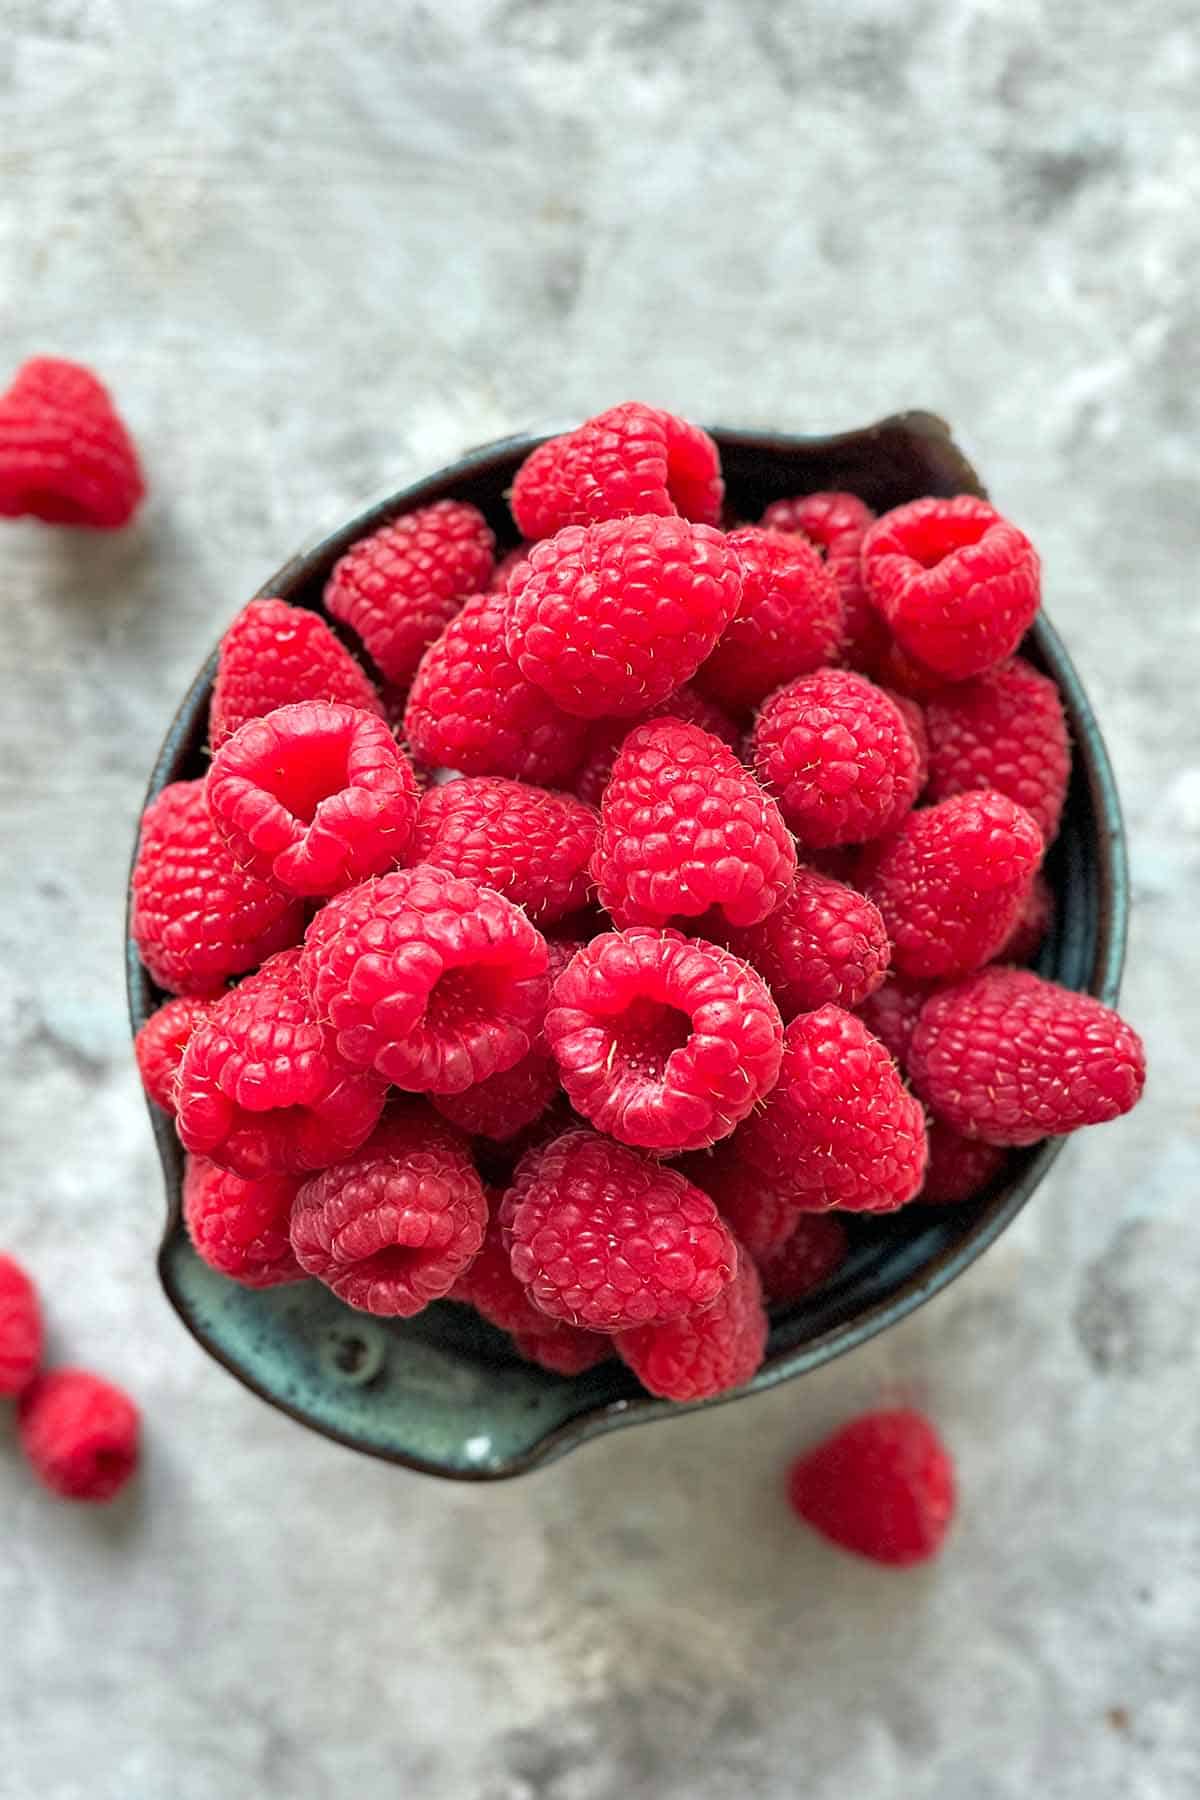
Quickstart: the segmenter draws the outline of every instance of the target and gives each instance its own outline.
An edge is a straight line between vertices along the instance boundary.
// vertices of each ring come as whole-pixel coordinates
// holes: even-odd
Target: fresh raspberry
[[[532,543],[528,541],[523,541],[497,558],[488,587],[492,593],[502,593],[506,588],[509,576],[518,565],[527,559]]]
[[[189,1237],[202,1262],[246,1288],[265,1288],[301,1280],[304,1273],[294,1257],[289,1234],[292,1207],[301,1181],[294,1175],[267,1175],[248,1179],[217,1167],[203,1158],[188,1157],[183,1188],[183,1214]]]
[[[525,1287],[514,1275],[499,1216],[502,1193],[494,1192],[488,1195],[489,1212],[480,1249],[458,1276],[447,1298],[471,1306],[488,1322],[519,1339],[542,1333],[554,1333],[560,1326],[534,1306]],[[564,1324],[563,1331],[572,1329]]]
[[[404,715],[404,730],[414,752],[429,768],[452,768],[466,775],[500,775],[551,786],[567,783],[583,759],[587,735],[586,723],[562,712],[542,690],[527,680],[505,648],[505,629],[509,606],[507,596],[489,594],[473,597],[424,655],[415,675]]]
[[[127,525],[145,492],[136,450],[103,384],[84,366],[61,359],[38,357],[26,360],[0,401],[0,516],[30,515],[48,523],[112,530]]]
[[[554,1324],[545,1320],[550,1329],[515,1334],[513,1340],[516,1350],[524,1359],[561,1376],[573,1378],[613,1356],[613,1339],[611,1335],[587,1331],[565,1324]]]
[[[954,681],[981,674],[1014,651],[1036,615],[1040,599],[1040,561],[1028,538],[984,500],[964,494],[951,499],[927,497],[897,508],[881,517],[866,534],[861,548],[863,575],[869,594],[903,649],[927,667]]]
[[[575,793],[583,802],[599,807],[617,756],[630,732],[638,726],[665,715],[696,726],[718,738],[735,752],[740,742],[741,733],[736,723],[722,708],[699,693],[692,685],[685,683],[666,699],[634,720],[622,719],[595,722],[588,735],[586,758],[573,783]]]
[[[965,1137],[940,1120],[930,1119],[927,1128],[929,1156],[925,1180],[918,1198],[922,1204],[933,1205],[955,1204],[973,1198],[1001,1171],[1007,1159],[1004,1149],[978,1139]]]
[[[920,1186],[926,1163],[926,1135],[921,1107],[904,1086],[895,1062],[859,1019],[831,1005],[798,1016],[786,1027],[780,1079],[763,1109],[741,1127],[730,1148],[779,1187],[793,1191],[806,1210],[893,1211],[913,1198]]]
[[[138,1410],[127,1395],[109,1382],[78,1368],[58,1368],[40,1375],[22,1395],[18,1412],[20,1444],[35,1475],[50,1490],[64,1499],[85,1502],[105,1502],[113,1499],[132,1477],[138,1465],[140,1426]]]
[[[193,1031],[208,1017],[212,1009],[211,1000],[192,997],[180,997],[171,1000],[151,1015],[136,1034],[134,1046],[138,1070],[147,1096],[166,1112],[174,1114],[176,1085],[184,1051]]]
[[[778,799],[783,817],[802,845],[822,848],[861,842],[895,829],[913,804],[918,790],[919,762],[916,746],[894,701],[865,677],[851,671],[829,669],[804,676],[773,694],[763,705],[752,734],[751,753],[758,778]]]
[[[204,783],[196,781],[170,783],[152,799],[143,815],[139,846],[131,881],[130,930],[141,959],[153,980],[163,989],[188,994],[212,994],[228,979],[255,966],[272,954],[299,941],[303,931],[303,907],[297,899],[238,865],[212,822],[204,800]]]
[[[1030,888],[1024,905],[1010,934],[992,960],[1016,964],[1029,964],[1035,959],[1054,922],[1056,907],[1055,896],[1043,870],[1039,870]]]
[[[891,970],[883,984],[873,993],[860,1002],[855,1010],[866,1026],[885,1046],[902,1069],[906,1070],[910,1044],[923,1004],[936,989],[936,984],[916,980]]]
[[[703,664],[737,611],[742,595],[742,564],[728,539],[713,528],[679,519],[644,516],[569,527],[535,547],[510,578],[506,594],[506,645],[523,675],[566,712],[586,718],[638,715],[666,698]]]
[[[778,1074],[783,1032],[780,1016],[764,982],[749,965],[718,946],[668,930],[638,927],[599,936],[579,952],[556,981],[544,1029],[570,1103],[599,1129],[625,1143],[661,1152],[696,1151],[728,1135],[773,1086]]]
[[[901,1567],[936,1556],[949,1528],[957,1504],[953,1461],[930,1421],[911,1409],[897,1409],[863,1414],[793,1461],[788,1473],[788,1498],[797,1515],[837,1546],[877,1562]]]
[[[917,1091],[939,1118],[963,1134],[1001,1145],[1023,1145],[1112,1119],[1129,1111],[1140,1098],[1145,1078],[1144,1048],[1138,1035],[1118,1015],[1089,995],[1076,993],[1024,969],[989,968],[932,996],[923,1008],[910,1051],[910,1072]]]
[[[264,717],[282,706],[310,700],[338,703],[383,716],[382,703],[367,675],[316,613],[272,597],[251,601],[227,629],[221,641],[210,711],[209,736],[214,751],[246,721]]]
[[[781,903],[759,924],[726,932],[724,941],[735,954],[754,966],[766,981],[785,1020],[830,1002],[848,1010],[856,1007],[883,982],[890,959],[890,947],[883,921],[873,903],[847,885],[801,866]]]
[[[185,1149],[247,1178],[312,1171],[348,1156],[370,1134],[382,1109],[386,1089],[377,1077],[350,1066],[339,1053],[332,1034],[313,1010],[301,982],[299,949],[280,952],[216,1003],[208,1019],[194,1031],[186,1047],[177,1082],[177,1130]]]
[[[448,1293],[481,1247],[487,1220],[487,1200],[464,1137],[436,1115],[424,1101],[407,1100],[391,1109],[355,1156],[305,1182],[297,1196],[291,1224],[292,1245],[301,1266],[354,1308],[378,1315],[411,1316]]]
[[[741,1253],[736,1277],[706,1310],[666,1322],[622,1330],[615,1337],[616,1352],[651,1394],[684,1403],[706,1399],[740,1386],[751,1379],[762,1362],[766,1347],[767,1323],[759,1275],[751,1256]]]
[[[10,1257],[0,1251],[0,1397],[13,1397],[26,1389],[35,1377],[41,1360],[44,1336],[40,1303],[34,1285],[23,1269]]]
[[[844,1224],[833,1214],[810,1214],[799,1217],[792,1233],[777,1249],[757,1260],[766,1300],[772,1304],[791,1304],[826,1283],[845,1261],[848,1253],[848,1240]]]
[[[929,779],[931,750],[929,734],[924,709],[919,701],[905,693],[884,687],[883,691],[887,693],[901,715],[912,739],[917,755],[917,789],[918,799],[924,791]]]
[[[328,612],[354,629],[379,671],[391,683],[402,686],[411,679],[424,652],[461,608],[466,598],[487,588],[493,569],[494,536],[481,513],[469,503],[446,499],[404,515],[354,544],[335,566],[323,592]]]
[[[979,787],[999,791],[1021,805],[1035,818],[1048,847],[1057,834],[1070,774],[1071,751],[1064,710],[1055,683],[1019,657],[972,680],[943,690],[928,703],[927,716],[930,747],[929,798],[936,802]]]
[[[515,476],[511,499],[514,520],[527,538],[544,539],[568,526],[583,525],[630,515],[681,515],[687,519],[716,526],[720,519],[724,491],[716,444],[699,428],[667,412],[634,402],[612,407],[571,432],[545,442],[530,453]]]
[[[437,869],[418,865],[347,891],[323,907],[309,927],[301,960],[302,974],[319,1016],[332,1024],[341,1054],[356,1067],[375,1069],[381,1077],[409,1091],[454,1095],[521,1061],[534,1043],[545,1009],[548,992],[546,943],[522,911],[497,893]]]
[[[729,534],[727,541],[741,561],[743,572],[742,602],[737,613],[696,675],[696,685],[713,699],[734,710],[753,708],[778,686],[833,661],[841,648],[844,610],[837,585],[815,549],[803,537],[749,527]]]
[[[603,796],[600,833],[592,866],[601,904],[621,923],[662,924],[675,917],[696,917],[716,906],[731,925],[750,925],[763,918],[782,900],[796,871],[795,847],[775,804],[724,743],[698,727],[667,718],[636,728],[624,741]]]
[[[902,649],[876,614],[882,638],[869,662],[861,664],[866,672],[893,697],[903,696],[923,705],[949,685],[948,677],[927,668]]]
[[[464,1132],[498,1143],[510,1143],[543,1117],[561,1091],[558,1068],[544,1035],[544,1026],[536,1032],[530,1049],[518,1064],[485,1078],[459,1094],[432,1096],[435,1108]],[[583,945],[575,941],[547,941],[547,976],[549,989]]]
[[[786,1180],[773,1182],[743,1158],[736,1139],[717,1145],[713,1151],[685,1156],[677,1165],[681,1173],[712,1199],[722,1217],[744,1249],[758,1261],[782,1247],[805,1215],[805,1198]]]
[[[843,608],[842,653],[849,666],[868,669],[886,644],[888,633],[867,595],[861,574],[860,546],[876,515],[857,496],[841,491],[824,491],[772,503],[764,513],[760,524],[768,529],[802,534],[823,557],[837,587]]]
[[[983,965],[1004,944],[1022,912],[1043,853],[1041,833],[1029,813],[1004,795],[986,790],[975,790],[913,813],[893,836],[874,846],[859,872],[864,890],[879,909],[892,942],[893,964],[901,973],[923,979],[951,979]]]
[[[710,1305],[733,1278],[737,1268],[737,1248],[709,1198],[678,1173],[629,1148],[585,1130],[571,1131],[525,1156],[503,1201],[500,1216],[515,1275],[527,1288],[531,1299],[549,1318],[608,1332],[682,1316]]]
[[[238,861],[290,894],[327,895],[395,865],[404,854],[415,823],[418,800],[415,774],[382,717],[349,706],[312,701],[281,707],[264,718],[250,720],[217,750],[205,779],[205,799],[213,819]]]
[[[591,887],[588,867],[598,834],[598,814],[572,796],[498,777],[468,777],[431,789],[421,800],[408,861],[429,864],[498,891],[518,905],[539,925],[551,924],[586,905]]]

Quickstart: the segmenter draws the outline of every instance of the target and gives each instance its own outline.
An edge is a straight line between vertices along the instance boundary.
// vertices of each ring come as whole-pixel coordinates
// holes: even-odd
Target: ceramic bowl
[[[432,1474],[466,1480],[507,1478],[553,1460],[592,1438],[622,1426],[663,1422],[689,1409],[649,1398],[616,1360],[568,1380],[515,1360],[502,1337],[464,1308],[443,1301],[410,1321],[382,1322],[351,1312],[315,1281],[263,1292],[244,1290],[209,1270],[192,1252],[181,1222],[182,1155],[169,1119],[150,1107],[164,1181],[167,1223],[157,1263],[162,1284],[179,1317],[204,1348],[252,1390],[303,1425],[363,1452]],[[888,1219],[854,1221],[852,1254],[835,1279],[808,1300],[775,1313],[764,1366],[746,1388],[713,1404],[727,1403],[803,1374],[893,1325],[946,1286],[991,1245],[1025,1205],[1061,1150],[1060,1140],[1013,1154],[1001,1180],[972,1202],[952,1208],[909,1208]],[[1042,972],[1111,1004],[1116,1000],[1123,954],[1128,893],[1122,826],[1112,773],[1094,716],[1073,667],[1051,625],[1042,617],[1031,632],[1025,651],[1058,681],[1075,745],[1074,771],[1063,827],[1048,866],[1059,904],[1056,927],[1040,958]],[[730,500],[738,516],[754,519],[775,498],[823,488],[848,489],[880,511],[924,494],[982,493],[979,480],[939,419],[911,412],[837,437],[811,438],[716,429]],[[356,517],[272,576],[259,591],[316,608],[329,569],[352,542],[396,515],[450,495],[472,501],[488,516],[503,549],[515,540],[504,497],[518,464],[539,439],[521,436],[483,447]],[[199,671],[168,732],[149,781],[150,797],[169,781],[201,775],[215,651]],[[161,1000],[127,940],[127,980],[135,1030]]]

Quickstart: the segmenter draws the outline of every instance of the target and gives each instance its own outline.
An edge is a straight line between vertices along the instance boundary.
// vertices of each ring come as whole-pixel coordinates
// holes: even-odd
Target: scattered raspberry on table
[[[793,1461],[788,1473],[788,1498],[799,1517],[839,1547],[880,1563],[902,1567],[930,1559],[940,1551],[957,1507],[953,1460],[931,1422],[913,1409],[895,1409],[863,1414]]]
[[[64,359],[36,356],[23,364],[0,400],[0,517],[33,516],[47,523],[103,530],[118,530],[130,521],[144,494],[144,482],[136,450],[106,388],[88,368]]]
[[[77,1368],[58,1368],[43,1373],[22,1393],[18,1412],[20,1445],[35,1475],[50,1491],[67,1500],[98,1503],[110,1501],[125,1487],[137,1469],[140,1446],[140,1421],[137,1407],[123,1391],[106,1380]]]
[[[41,1309],[35,1286],[25,1271],[12,1257],[0,1252],[0,1398],[11,1398],[26,1389],[36,1374],[41,1360],[43,1345],[43,1329]]]

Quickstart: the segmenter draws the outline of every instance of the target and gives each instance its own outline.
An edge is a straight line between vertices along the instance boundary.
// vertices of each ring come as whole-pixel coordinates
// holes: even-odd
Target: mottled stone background
[[[891,1],[459,0],[455,4],[0,0],[0,368],[40,349],[84,356],[109,377],[144,449],[154,494],[130,534],[95,542],[18,523],[0,532],[0,624],[4,645],[0,1234],[52,1290],[54,1349],[124,1377],[146,1404],[149,1454],[138,1492],[99,1518],[52,1504],[26,1484],[0,1421],[0,1791],[6,1800],[391,1800],[845,1800],[1184,1800],[1200,1791],[1197,1373],[1200,1165],[1195,1081],[1200,790],[1197,504],[1198,51],[1192,0],[1107,9],[1082,0]],[[503,1490],[463,1491],[373,1465],[289,1426],[206,1361],[169,1315],[150,1271],[161,1206],[151,1142],[129,1059],[120,969],[122,891],[133,821],[150,759],[185,680],[243,598],[316,524],[482,438],[636,395],[720,421],[842,428],[912,403],[943,411],[1044,554],[1048,597],[1107,728],[1131,823],[1136,899],[1126,999],[1154,1060],[1143,1111],[1074,1145],[1021,1223],[952,1291],[869,1349],[767,1398],[602,1443]],[[839,1557],[789,1523],[777,1487],[787,1452],[855,1407],[902,1393],[931,1406],[961,1458],[963,1518],[938,1567],[897,1577]]]

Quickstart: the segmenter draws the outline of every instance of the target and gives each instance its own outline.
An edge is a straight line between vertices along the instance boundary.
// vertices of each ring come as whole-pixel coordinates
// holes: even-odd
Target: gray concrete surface
[[[1115,10],[1076,0],[654,4],[654,0],[183,4],[112,0],[0,0],[0,368],[38,349],[82,355],[108,376],[143,446],[154,494],[136,530],[103,542],[12,524],[0,531],[0,625],[4,646],[0,1233],[49,1286],[55,1352],[111,1370],[142,1397],[149,1427],[144,1481],[104,1517],[60,1508],[28,1486],[0,1421],[0,1792],[6,1800],[385,1800],[783,1800],[1181,1800],[1200,1791],[1197,1367],[1200,1129],[1195,1097],[1200,761],[1196,468],[1200,152],[1192,110],[1200,58],[1188,0]],[[838,428],[913,402],[943,410],[1045,557],[1048,596],[1108,729],[1131,823],[1137,900],[1125,999],[1154,1059],[1143,1111],[1074,1145],[1018,1227],[946,1296],[870,1349],[768,1398],[606,1442],[507,1490],[460,1491],[371,1465],[287,1425],[207,1363],[166,1312],[150,1272],[160,1210],[154,1159],[126,1043],[118,949],[127,846],[150,757],[187,676],[246,593],[318,522],[475,440],[635,395],[721,421]],[[786,1454],[853,1408],[898,1394],[929,1404],[961,1459],[962,1522],[936,1568],[896,1577],[844,1559],[792,1527],[777,1491]]]

